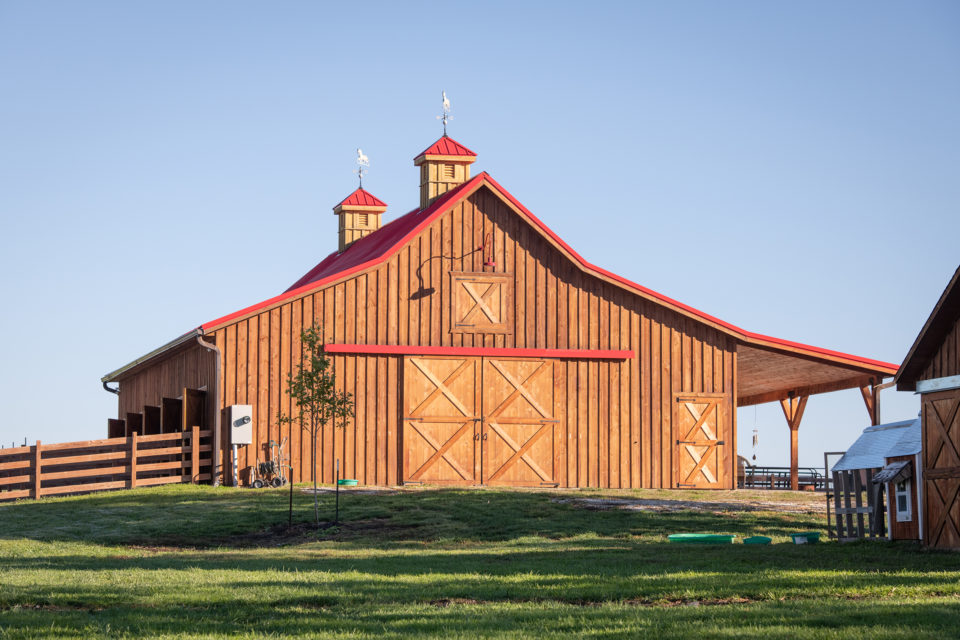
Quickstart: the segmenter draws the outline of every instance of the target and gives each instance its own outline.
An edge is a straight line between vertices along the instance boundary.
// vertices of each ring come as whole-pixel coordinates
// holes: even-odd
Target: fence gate
[[[881,538],[886,536],[884,497],[883,484],[873,484],[873,477],[879,469],[833,471],[833,491],[830,495],[834,501],[833,510],[835,518],[834,529],[830,531],[830,536],[845,541],[867,538]]]
[[[725,396],[721,394],[677,394],[674,404],[674,424],[677,430],[674,470],[675,486],[681,488],[724,488],[729,485],[725,482],[728,471],[724,462],[726,449],[723,437],[725,422]]]

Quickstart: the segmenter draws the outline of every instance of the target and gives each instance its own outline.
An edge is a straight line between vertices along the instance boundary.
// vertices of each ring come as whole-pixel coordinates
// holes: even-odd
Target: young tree
[[[352,394],[336,390],[332,361],[325,353],[321,327],[315,324],[301,332],[304,357],[298,365],[296,373],[289,374],[287,379],[288,391],[296,406],[296,416],[279,416],[282,423],[299,424],[301,428],[309,433],[311,444],[311,475],[314,487],[314,500],[315,522],[319,527],[319,514],[317,490],[317,448],[319,436],[326,425],[332,423],[334,428],[343,427],[354,414]]]

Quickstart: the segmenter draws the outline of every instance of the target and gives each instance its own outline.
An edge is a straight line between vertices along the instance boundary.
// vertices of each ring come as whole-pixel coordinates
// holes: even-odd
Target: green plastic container
[[[345,478],[338,480],[338,485],[343,486],[358,486],[358,480],[354,479],[347,479]]]
[[[681,534],[670,534],[668,537],[669,542],[673,543],[694,544],[731,544],[736,535],[715,534],[679,533]]]
[[[794,544],[811,544],[819,542],[820,534],[819,532],[803,532],[801,533],[791,534]]]
[[[754,536],[743,539],[743,544],[760,545],[767,545],[771,544],[772,540],[770,537],[764,536]]]

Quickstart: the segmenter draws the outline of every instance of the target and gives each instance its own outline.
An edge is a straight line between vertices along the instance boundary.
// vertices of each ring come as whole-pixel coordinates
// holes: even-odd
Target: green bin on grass
[[[681,533],[679,534],[670,534],[668,537],[669,542],[673,543],[696,544],[731,544],[736,535],[715,534]]]
[[[800,533],[791,534],[794,544],[811,544],[819,542],[820,534],[819,532],[804,532]]]
[[[759,545],[767,545],[771,544],[772,540],[770,537],[757,535],[759,536],[752,536],[744,539],[742,544]]]

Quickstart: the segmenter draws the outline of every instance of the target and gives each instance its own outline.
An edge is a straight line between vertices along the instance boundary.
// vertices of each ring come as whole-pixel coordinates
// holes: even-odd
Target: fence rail
[[[791,486],[791,467],[749,466],[744,469],[743,480],[743,488],[764,489],[776,489],[789,490]],[[798,478],[801,489],[805,486],[810,487],[814,490],[821,491],[826,489],[827,478],[817,469],[812,467],[799,467],[798,472]]]
[[[135,433],[126,437],[43,445],[39,440],[32,446],[0,449],[0,500],[27,498],[175,483],[207,481],[211,476],[211,431],[194,427],[188,431],[144,436]]]

